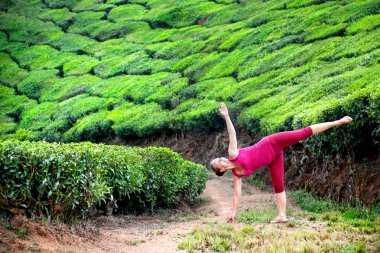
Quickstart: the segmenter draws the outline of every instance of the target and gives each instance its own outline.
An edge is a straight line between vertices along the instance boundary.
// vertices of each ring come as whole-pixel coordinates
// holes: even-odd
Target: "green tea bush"
[[[147,50],[151,52],[154,58],[166,59],[175,58],[181,59],[189,55],[195,54],[201,51],[204,46],[205,46],[205,42],[201,41],[195,41],[191,39],[186,39],[188,40],[184,40],[173,42],[168,42],[153,44],[149,46],[146,47]]]
[[[319,25],[319,26],[315,28],[310,30],[310,35],[306,36],[305,41],[306,42],[311,42],[316,40],[323,39],[335,36],[342,36],[345,32],[347,25],[348,24],[342,23],[337,25],[331,26],[326,25],[324,26]]]
[[[80,94],[80,95],[70,98],[61,102],[57,106],[57,110],[52,115],[53,119],[59,119],[66,118],[69,123],[73,123],[78,119],[88,114],[89,113],[97,111],[101,107],[105,100],[106,99],[94,96],[90,96],[87,94]]]
[[[210,69],[225,56],[228,54],[226,53],[221,53],[219,54],[215,52],[208,54],[204,54],[204,57],[202,58],[197,62],[188,67],[184,72],[184,75],[193,81],[200,80],[208,73],[209,69]]]
[[[93,47],[86,49],[91,55],[99,59],[102,59],[111,58],[116,55],[119,56],[125,57],[133,53],[138,51],[142,51],[144,48],[144,46],[139,44],[130,43],[126,43],[124,38],[121,38],[117,39],[112,39],[102,42],[97,43]]]
[[[81,0],[73,6],[73,11],[77,12],[86,11],[106,11],[111,9],[115,6],[114,5],[106,3],[101,2],[95,3],[91,0]]]
[[[347,32],[345,32],[349,35],[352,35],[361,32],[365,32],[370,31],[380,26],[380,14],[376,15],[370,15],[363,18],[351,25],[347,28]]]
[[[46,0],[45,3],[46,3],[48,7],[53,9],[66,7],[70,9],[73,8],[74,4],[78,2],[75,0]]]
[[[41,90],[41,95],[39,99],[41,102],[48,101],[61,101],[78,95],[87,92],[89,86],[94,82],[101,80],[101,79],[95,76],[91,75],[83,75],[78,77],[74,76],[67,77],[56,79],[48,85],[44,86]]]
[[[24,94],[30,98],[34,99],[38,99],[41,95],[41,92],[44,87],[48,87],[54,83],[58,78],[57,75],[59,71],[54,69],[52,70],[35,70],[28,73],[24,80],[17,85],[17,88],[20,93]]]
[[[40,216],[44,215],[65,220],[71,220],[77,217],[85,217],[88,213],[89,208],[95,204],[107,203],[113,200],[117,201],[118,207],[121,211],[153,211],[159,208],[176,207],[182,200],[191,204],[205,187],[207,175],[204,167],[184,160],[176,153],[166,148],[139,148],[108,146],[100,144],[82,143],[63,144],[42,142],[22,142],[9,140],[0,143],[0,165],[1,171],[0,182],[0,192],[2,196],[0,203],[0,209],[7,210],[14,208],[22,208],[34,215]]]
[[[43,129],[45,127],[52,122],[52,114],[56,111],[57,107],[57,104],[52,102],[45,102],[36,105],[25,110],[21,113],[20,117],[21,119],[19,124],[19,128],[22,128],[26,130],[35,131],[39,131]]]
[[[99,64],[99,60],[96,59],[96,58],[84,55],[80,55],[73,58],[64,64],[63,67],[64,76],[79,76],[87,74],[91,71],[93,67]]]
[[[140,137],[156,133],[159,131],[165,130],[167,126],[170,119],[168,112],[162,109],[158,104],[154,103],[149,103],[141,105],[135,105],[132,103],[126,103],[121,106],[117,108],[110,112],[106,119],[111,119],[114,123],[112,127],[115,132],[116,136],[123,138],[127,138],[131,136],[138,136]]]
[[[222,101],[227,101],[231,99],[240,85],[237,83],[235,79],[230,77],[213,79],[194,84],[195,87],[196,85],[196,91],[199,98],[214,99],[216,99]]]
[[[14,207],[19,208],[26,209],[31,213],[39,216],[43,215],[59,217],[63,219],[69,220],[75,215],[85,214],[89,207],[99,201],[103,200],[105,195],[109,193],[109,189],[99,175],[101,172],[98,167],[90,164],[97,164],[96,157],[92,155],[93,151],[82,147],[78,145],[66,146],[54,143],[39,142],[35,143],[12,141],[5,141],[0,144],[1,182],[1,199],[0,208],[7,210]]]
[[[14,132],[16,129],[17,125],[11,117],[4,115],[0,115],[0,135],[3,136],[8,133]],[[3,139],[2,137],[1,139]]]
[[[67,30],[70,24],[74,21],[74,17],[76,16],[76,13],[71,12],[66,8],[62,8],[60,9],[54,9],[48,10],[44,12],[39,15],[39,18],[44,21],[52,21],[56,24],[60,26],[63,30]]]
[[[161,8],[159,12],[150,14],[151,20],[154,26],[159,27],[182,27],[196,24],[199,19],[212,13],[224,8],[222,5],[218,5],[213,2],[209,2],[197,1],[197,4],[191,3],[181,3],[173,6],[168,6],[168,8]]]
[[[136,43],[147,44],[160,42],[167,41],[171,36],[174,32],[174,29],[167,29],[161,28],[151,29],[151,28],[147,22],[132,22],[136,25],[133,26],[134,29],[129,33],[125,36],[126,41],[133,43]]]
[[[220,116],[218,113],[219,104],[217,101],[204,99],[198,100],[192,98],[181,103],[173,112],[173,116],[170,123],[169,128],[176,130],[189,131],[195,129],[207,130],[208,129],[217,129],[223,126]]]
[[[157,88],[155,92],[145,98],[144,101],[149,102],[155,102],[159,104],[164,108],[168,108],[169,107],[173,108],[176,107],[176,99],[178,99],[179,92],[188,86],[188,80],[187,78],[173,77],[175,78],[171,79],[167,82],[161,82],[161,86]]]
[[[241,50],[235,50],[229,54],[224,57],[221,57],[221,61],[217,63],[210,69],[209,70],[205,76],[200,79],[201,80],[211,79],[214,78],[225,77],[233,75],[237,75],[237,70],[240,64],[242,64],[255,50],[255,48],[253,48],[249,47]]]
[[[8,54],[4,53],[0,53],[0,82],[1,82],[10,86],[14,87],[20,82],[24,79],[28,72],[24,69],[20,69],[16,63],[10,58]]]
[[[112,23],[107,21],[101,20],[85,28],[84,32],[81,33],[84,34],[89,34],[90,37],[95,39],[99,41],[105,41],[109,39],[118,38],[122,37],[130,32],[130,26],[128,23],[124,24],[123,22],[117,23]]]
[[[109,119],[106,118],[109,112],[106,110],[100,110],[100,111],[88,115],[83,117],[76,121],[75,125],[63,134],[62,140],[66,142],[70,142],[87,141],[96,142],[103,138],[115,135],[111,127],[113,122]]]
[[[26,67],[32,70],[36,69],[49,68],[54,68],[61,65],[62,62],[59,60],[60,55],[59,51],[54,49],[49,46],[43,45],[37,45],[35,46],[27,47],[22,50],[13,51],[11,55],[17,59],[21,67]]]
[[[122,5],[114,8],[110,11],[108,15],[108,19],[113,22],[121,22],[131,20],[143,20],[144,16],[147,12],[147,11],[143,6],[135,4],[128,4],[126,5]]]
[[[77,13],[74,18],[74,23],[68,28],[67,32],[74,33],[78,33],[84,35],[89,35],[89,33],[88,29],[91,25],[96,24],[107,14],[104,12],[97,12],[85,11],[83,12]]]
[[[85,36],[84,36],[77,34],[69,33],[65,33],[64,35],[56,39],[49,42],[49,45],[53,46],[54,48],[58,48],[62,52],[73,52],[80,53],[87,52],[87,49],[90,48],[94,47],[98,42]]]

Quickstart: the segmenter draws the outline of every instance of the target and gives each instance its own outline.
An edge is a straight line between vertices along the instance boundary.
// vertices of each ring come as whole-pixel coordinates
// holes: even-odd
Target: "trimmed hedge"
[[[80,143],[63,144],[42,142],[24,142],[8,140],[0,143],[0,196],[0,209],[7,210],[14,208],[26,209],[31,215],[44,216],[66,220],[87,216],[91,206],[109,203],[116,200],[118,211],[126,212],[143,211],[154,211],[158,208],[174,207],[182,201],[192,203],[205,187],[207,175],[204,167],[182,159],[178,154],[166,148],[136,148],[116,146],[108,146],[100,144]]]

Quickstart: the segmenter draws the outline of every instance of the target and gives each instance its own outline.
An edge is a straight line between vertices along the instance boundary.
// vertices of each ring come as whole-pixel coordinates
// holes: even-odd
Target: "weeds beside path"
[[[288,203],[288,215],[290,221],[286,224],[268,224],[269,220],[276,216],[275,202],[272,193],[265,192],[247,183],[243,183],[242,192],[242,197],[239,207],[238,223],[230,224],[225,223],[232,206],[233,186],[232,177],[227,176],[218,178],[210,173],[206,188],[201,197],[201,203],[193,209],[183,208],[173,211],[167,211],[151,216],[101,216],[93,220],[70,227],[63,225],[42,225],[29,221],[19,221],[21,227],[29,231],[29,236],[23,239],[12,231],[11,226],[6,229],[0,229],[0,246],[12,252],[141,252],[145,253],[162,252],[264,252],[272,251],[281,252],[318,252],[322,250],[330,252],[376,252],[376,235],[369,235],[343,225],[336,227],[328,225],[329,221],[324,221],[313,216],[297,207],[290,199]]]

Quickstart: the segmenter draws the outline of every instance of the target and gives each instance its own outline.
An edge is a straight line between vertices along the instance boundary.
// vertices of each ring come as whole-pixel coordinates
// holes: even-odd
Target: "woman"
[[[271,135],[264,138],[254,145],[246,148],[238,149],[236,135],[234,127],[228,113],[228,109],[224,103],[221,103],[220,112],[225,119],[229,138],[228,159],[223,157],[214,159],[210,163],[213,170],[218,176],[222,176],[226,171],[231,170],[234,176],[234,192],[232,213],[227,222],[234,222],[241,193],[241,177],[250,175],[253,171],[268,165],[274,189],[276,202],[279,214],[271,223],[279,223],[287,221],[286,214],[286,195],[284,189],[284,176],[283,149],[290,146],[295,143],[322,132],[326,131],[327,129],[349,123],[353,119],[347,115],[341,119],[336,121],[317,124],[306,127],[300,130],[282,132]]]

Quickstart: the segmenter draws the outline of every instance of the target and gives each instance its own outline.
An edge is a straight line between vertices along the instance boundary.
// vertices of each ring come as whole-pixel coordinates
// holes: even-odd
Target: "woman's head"
[[[215,174],[219,176],[223,176],[224,174],[228,169],[228,165],[229,161],[227,158],[222,157],[220,158],[216,158],[212,160],[211,159],[210,166],[215,173]]]

